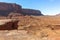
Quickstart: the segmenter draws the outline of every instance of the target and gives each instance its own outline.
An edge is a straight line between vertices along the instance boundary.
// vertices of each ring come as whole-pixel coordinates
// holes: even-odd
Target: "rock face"
[[[21,11],[21,6],[13,3],[6,3],[0,2],[0,14],[1,16],[5,16],[9,14],[11,12],[15,12],[20,13]]]
[[[30,15],[37,16],[41,16],[42,15],[41,12],[42,11],[30,9],[22,9],[22,13],[25,15]]]

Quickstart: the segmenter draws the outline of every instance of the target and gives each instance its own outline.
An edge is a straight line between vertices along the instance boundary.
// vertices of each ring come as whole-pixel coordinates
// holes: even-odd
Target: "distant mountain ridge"
[[[60,16],[60,13],[59,13],[57,14],[56,15],[56,16]]]
[[[36,15],[34,16],[44,15],[40,13],[42,12],[41,11],[32,9],[22,9],[22,13],[26,15]]]

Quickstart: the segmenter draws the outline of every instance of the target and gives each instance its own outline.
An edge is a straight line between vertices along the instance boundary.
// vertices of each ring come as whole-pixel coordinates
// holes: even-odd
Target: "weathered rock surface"
[[[13,13],[13,12],[9,14],[8,17],[9,18],[16,17],[14,18],[21,16],[23,16],[23,14],[17,13]]]
[[[0,30],[8,30],[17,29],[18,25],[17,26],[18,21],[16,20],[17,21],[10,19],[1,19],[0,22]]]
[[[60,31],[59,33],[60,29],[60,17],[52,16],[26,16],[22,17],[23,16],[19,17],[18,16],[19,21],[18,26],[18,30],[26,30],[28,35],[31,35],[24,38],[24,37],[21,39],[25,40],[29,39],[30,40],[60,40]]]
[[[60,40],[60,18],[59,20],[60,17],[56,16],[58,17],[54,16],[16,16],[15,18],[13,16],[11,19],[15,19],[16,18],[17,19],[19,20],[18,25],[18,30],[10,30],[8,31],[9,30],[6,31],[1,30],[3,31],[0,30],[0,40],[9,40],[7,39],[12,40]],[[53,20],[52,21],[52,19],[53,19]],[[6,21],[5,20],[5,22],[6,22]],[[46,21],[47,21],[47,22],[46,23]],[[1,22],[0,21],[0,23],[1,23]],[[16,23],[16,22],[15,21],[15,23]],[[15,27],[15,26],[14,25],[14,27]]]

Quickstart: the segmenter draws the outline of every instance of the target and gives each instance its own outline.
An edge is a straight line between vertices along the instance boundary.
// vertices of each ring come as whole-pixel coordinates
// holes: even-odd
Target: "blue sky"
[[[42,14],[47,15],[55,15],[59,13],[60,13],[60,0],[0,0],[0,2],[5,2],[12,3],[16,3],[20,5],[22,5],[23,8],[27,8],[40,10],[42,13]]]

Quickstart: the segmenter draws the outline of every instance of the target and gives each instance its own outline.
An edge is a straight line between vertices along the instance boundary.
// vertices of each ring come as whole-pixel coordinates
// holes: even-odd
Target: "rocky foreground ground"
[[[11,31],[5,30],[3,31],[2,29],[0,32],[0,40],[60,40],[60,36],[59,32],[60,30],[55,31],[48,29],[44,29],[41,31],[38,30],[36,34],[28,34],[27,31],[23,30],[9,30]]]
[[[1,30],[1,26],[2,24],[0,25],[0,40],[60,40],[60,16],[19,16],[19,17],[17,16],[16,17],[11,17],[10,19],[6,18],[5,19],[0,19],[0,20],[5,20],[5,24],[4,21],[3,22],[4,24],[3,24],[4,25],[3,28],[5,28],[5,30]],[[12,29],[8,30],[6,29],[8,27],[8,29],[9,29],[10,26]],[[18,23],[16,24],[16,21],[15,20],[18,20]],[[18,28],[14,29],[15,28],[15,26]],[[6,21],[6,20],[10,20],[10,21]],[[14,27],[13,24],[15,25]],[[18,26],[16,26],[17,24]],[[14,20],[13,19],[14,19]],[[12,21],[13,20],[13,21]],[[13,21],[14,21],[14,22]],[[0,22],[1,23],[1,22]]]

